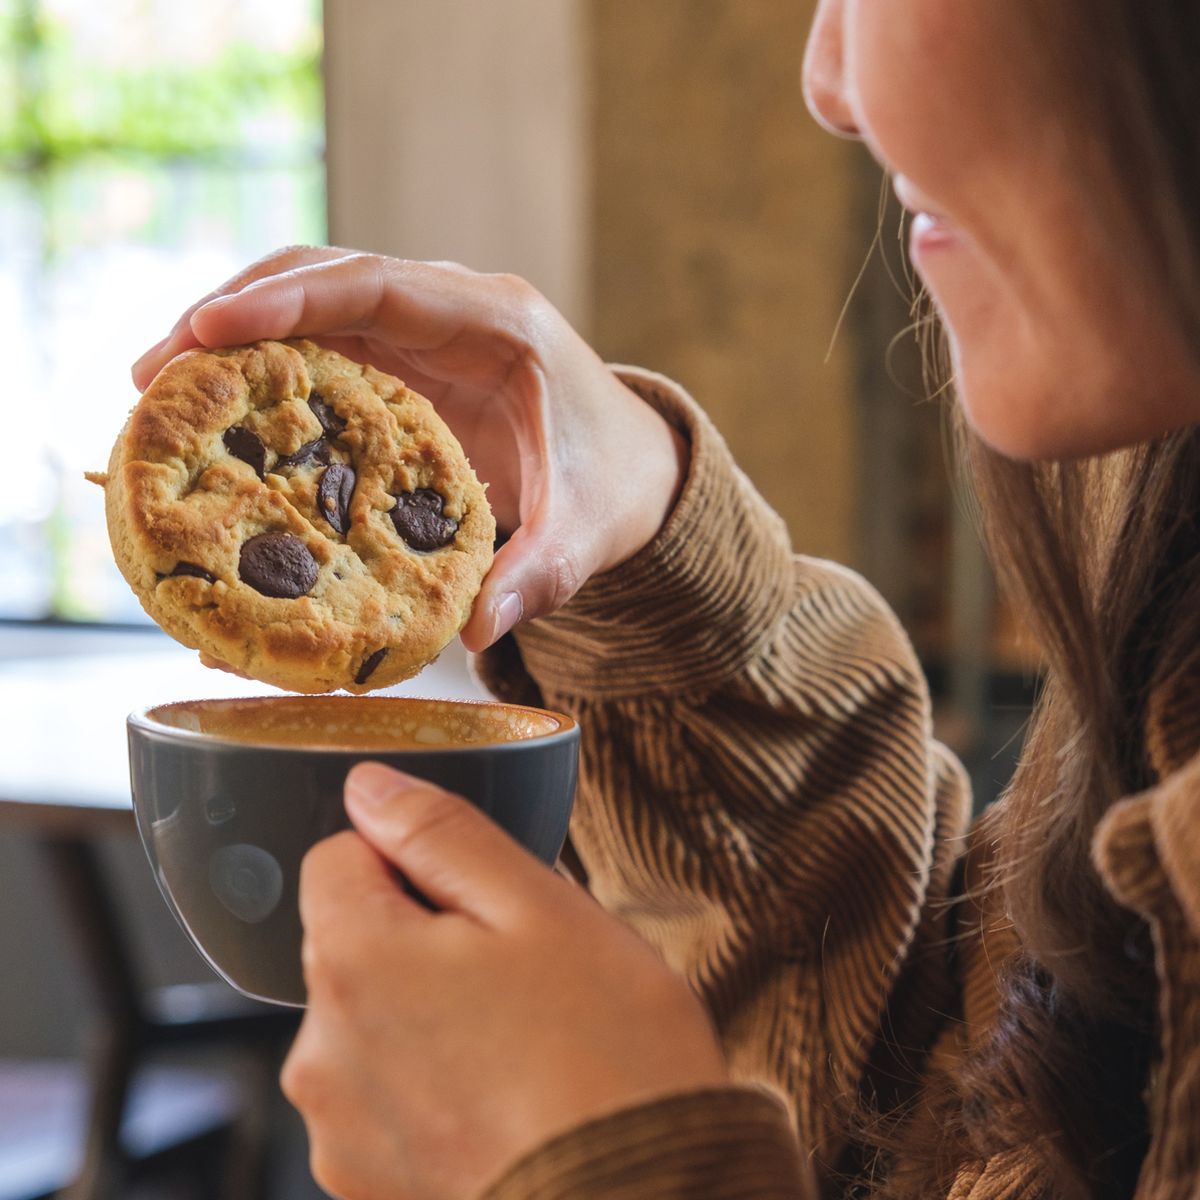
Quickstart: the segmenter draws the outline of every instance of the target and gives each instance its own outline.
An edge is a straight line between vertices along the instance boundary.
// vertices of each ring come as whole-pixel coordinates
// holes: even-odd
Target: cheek
[[[844,61],[855,118],[871,150],[890,171],[907,176],[958,236],[918,252],[914,260],[951,335],[958,393],[970,423],[984,440],[1010,457],[1037,458],[1084,455],[1157,435],[1195,405],[1183,399],[1186,349],[1166,345],[1167,314],[1146,311],[1153,288],[1134,288],[1112,257],[1112,231],[1089,217],[1092,188],[1080,171],[1063,171],[1062,144],[1037,97],[1047,95],[1034,48],[1008,5],[963,4],[961,0],[846,0]]]
[[[1063,384],[1095,386],[1096,359],[1083,348],[1093,340],[1084,334],[1087,318],[1068,321],[1067,337],[1054,336],[1046,325],[1032,318],[1021,297],[968,240],[961,240],[923,256],[920,267],[949,339],[955,392],[971,427],[991,448],[1014,458],[1040,458],[1067,452],[1074,433],[1079,433],[1079,414]]]
[[[1200,418],[1196,362],[1150,281],[1132,282],[1141,264],[1114,256],[1114,229],[1093,200],[1114,185],[1087,162],[1063,164],[1065,130],[1049,109],[1056,67],[1020,5],[964,3],[960,0],[844,0],[843,62],[848,104],[869,148],[891,173],[904,175],[941,220],[939,236],[919,238],[913,259],[945,322],[953,345],[957,390],[969,420],[982,438],[1005,455],[1028,458],[1079,456],[1146,439]]]

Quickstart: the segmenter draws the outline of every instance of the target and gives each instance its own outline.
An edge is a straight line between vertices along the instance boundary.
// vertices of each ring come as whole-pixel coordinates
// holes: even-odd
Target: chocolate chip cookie
[[[453,436],[428,402],[392,377],[302,340],[182,354],[165,367],[143,395],[114,447],[106,476],[94,476],[105,485],[107,521],[116,562],[149,615],[174,638],[249,676],[296,692],[370,691],[411,676],[436,657],[464,624],[492,558],[495,524],[482,487]]]

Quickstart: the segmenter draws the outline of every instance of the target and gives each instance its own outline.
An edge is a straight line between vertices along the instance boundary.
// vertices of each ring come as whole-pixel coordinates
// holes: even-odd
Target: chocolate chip
[[[356,484],[356,475],[351,467],[341,464],[333,464],[325,468],[318,487],[318,508],[335,531],[343,535],[347,533],[350,525],[349,508]]]
[[[266,447],[258,436],[251,430],[243,426],[229,428],[225,433],[223,439],[225,447],[235,457],[251,466],[261,480],[264,476],[266,457]]]
[[[341,417],[326,403],[321,395],[314,391],[309,395],[308,404],[310,409],[321,425],[326,435],[335,437],[344,431],[347,425],[346,420]]]
[[[354,678],[354,684],[359,685],[364,684],[374,672],[388,652],[386,647],[374,652],[365,659]]]
[[[205,569],[195,564],[188,562],[179,562],[170,573],[170,577],[177,577],[184,576],[198,578],[210,584],[216,582],[216,577]]]
[[[442,514],[444,502],[441,495],[429,489],[418,489],[413,492],[400,494],[390,514],[399,536],[412,548],[421,551],[430,551],[444,547],[452,541],[458,529],[459,522]]]
[[[327,463],[330,457],[329,449],[324,436],[304,444],[292,454],[280,457],[276,463],[276,469],[284,467],[292,467],[300,465],[308,459],[314,457],[319,461]]]
[[[307,546],[299,538],[287,533],[274,532],[257,535],[249,539],[241,549],[239,564],[239,576],[246,583],[262,594],[270,597],[293,599],[307,594],[315,584],[318,574],[318,566]]]

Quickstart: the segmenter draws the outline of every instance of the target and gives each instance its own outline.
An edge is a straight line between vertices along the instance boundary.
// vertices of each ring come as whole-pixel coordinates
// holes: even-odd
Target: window
[[[166,332],[183,307],[252,259],[286,242],[326,240],[320,10],[316,0],[104,0],[0,0],[0,320],[5,452],[3,502],[0,506],[0,618],[138,621],[146,618],[111,561],[100,490],[82,480],[84,469],[101,469],[136,394],[127,369],[134,358]]]

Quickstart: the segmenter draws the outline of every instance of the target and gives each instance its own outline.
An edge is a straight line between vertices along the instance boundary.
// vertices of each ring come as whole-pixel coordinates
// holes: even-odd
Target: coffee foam
[[[469,745],[491,745],[543,737],[567,728],[570,722],[539,710],[487,702],[448,701],[393,697],[283,696],[182,702],[151,708],[146,715],[150,721],[175,729],[242,744],[357,750],[422,749]]]

